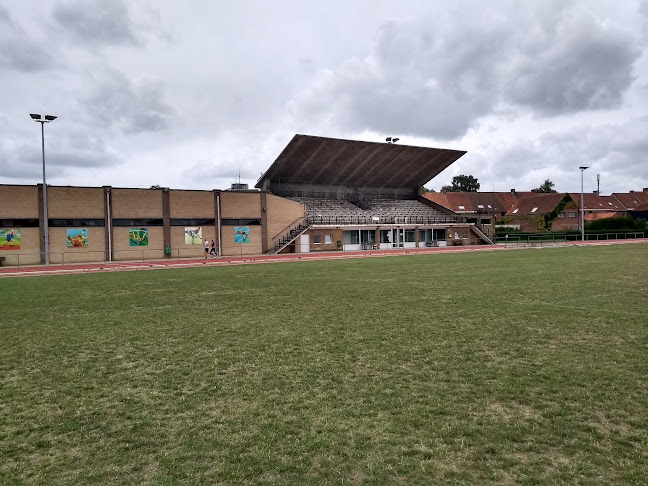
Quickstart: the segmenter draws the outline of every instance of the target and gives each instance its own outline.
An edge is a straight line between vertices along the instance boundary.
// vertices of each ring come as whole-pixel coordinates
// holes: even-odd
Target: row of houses
[[[523,192],[513,189],[509,192],[450,192],[426,193],[425,197],[439,205],[465,217],[469,220],[507,226],[527,232],[548,231],[567,231],[580,229],[581,193],[538,193],[533,191]],[[648,187],[641,191],[631,191],[627,193],[614,193],[608,196],[602,196],[596,193],[583,194],[583,205],[585,222],[618,216],[629,216],[648,219]]]

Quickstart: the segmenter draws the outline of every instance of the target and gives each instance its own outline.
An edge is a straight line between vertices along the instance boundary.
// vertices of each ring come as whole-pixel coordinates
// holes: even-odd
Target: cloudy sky
[[[596,190],[596,174],[600,174],[602,194],[648,188],[648,0],[488,0],[418,1],[346,0],[269,2],[265,0],[211,1],[33,0],[0,4],[0,183],[33,184],[42,181],[40,126],[29,119],[29,113],[52,114],[60,118],[45,127],[48,183],[59,185],[146,187],[156,184],[173,188],[226,189],[239,178],[252,186],[296,133],[374,141],[397,135],[403,144],[467,150],[467,154],[426,186],[437,190],[458,174],[474,174],[484,191],[530,190],[550,178],[558,191],[580,191],[580,166],[586,164],[585,191]]]

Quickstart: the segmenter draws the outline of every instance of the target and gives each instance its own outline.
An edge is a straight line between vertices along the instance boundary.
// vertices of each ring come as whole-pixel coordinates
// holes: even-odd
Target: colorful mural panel
[[[19,250],[21,245],[20,230],[12,229],[0,229],[0,250]]]
[[[149,239],[148,228],[129,228],[129,246],[149,246]]]
[[[67,247],[88,247],[88,231],[86,227],[81,229],[67,229]]]
[[[250,241],[250,228],[248,227],[235,227],[235,233],[234,242],[237,243],[249,243]]]
[[[185,245],[202,245],[202,227],[185,227],[184,233],[185,235]]]

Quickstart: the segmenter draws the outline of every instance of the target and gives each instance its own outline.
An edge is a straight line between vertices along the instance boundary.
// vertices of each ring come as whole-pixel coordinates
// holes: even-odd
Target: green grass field
[[[220,484],[224,485],[395,484],[646,484],[648,469],[648,244],[305,262],[192,269],[0,279],[0,376],[0,484]]]

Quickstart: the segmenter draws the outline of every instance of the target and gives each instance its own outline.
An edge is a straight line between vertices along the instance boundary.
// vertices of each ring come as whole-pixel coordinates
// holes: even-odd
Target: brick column
[[[263,254],[267,253],[268,249],[267,218],[267,194],[264,190],[260,194],[261,217],[262,251]]]
[[[163,231],[163,250],[164,258],[171,258],[171,255],[166,255],[165,248],[171,245],[171,236],[170,213],[170,205],[169,188],[162,188],[162,197]]]
[[[219,256],[222,256],[221,239],[220,216],[221,212],[220,201],[221,190],[213,190],[214,197],[215,221],[215,241],[218,251]]]
[[[112,261],[114,253],[113,252],[114,241],[112,221],[112,197],[111,186],[103,186],[104,218],[104,231],[106,252],[105,257],[106,261]]]
[[[44,240],[44,218],[43,195],[43,183],[37,185],[39,212],[39,237],[40,245],[39,243],[40,261],[41,264],[45,264],[45,258],[44,253],[45,249]]]

